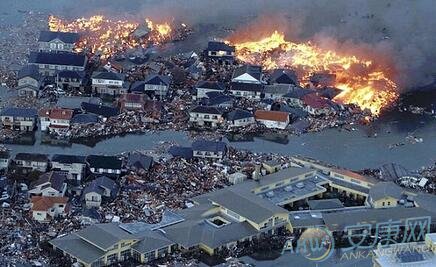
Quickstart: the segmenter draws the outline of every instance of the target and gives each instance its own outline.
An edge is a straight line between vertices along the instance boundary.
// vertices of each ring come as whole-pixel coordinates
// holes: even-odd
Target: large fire
[[[159,44],[169,40],[171,36],[172,29],[169,23],[158,24],[153,22],[148,18],[142,23],[147,26],[148,33],[145,38],[136,38],[131,34],[142,24],[137,22],[125,20],[112,20],[103,16],[97,15],[86,18],[81,18],[71,21],[67,21],[55,16],[50,16],[48,22],[50,31],[77,32],[81,34],[81,38],[78,44],[76,44],[76,51],[80,52],[87,49],[94,54],[99,53],[102,58],[108,58],[118,52],[126,50],[130,48],[135,48],[139,46],[146,47],[150,44]]]
[[[389,78],[387,73],[372,61],[359,58],[355,56],[341,55],[334,51],[322,49],[309,42],[303,43],[297,43],[285,40],[285,35],[276,31],[269,36],[260,40],[243,42],[232,41],[231,44],[235,46],[237,58],[247,63],[262,65],[265,69],[284,68],[291,68],[295,70],[299,76],[301,84],[309,85],[309,77],[315,73],[330,73],[336,76],[334,87],[341,89],[343,91],[335,97],[335,100],[348,104],[353,103],[357,105],[362,109],[369,109],[373,115],[378,115],[381,109],[391,104],[399,97],[396,91],[397,85]]]

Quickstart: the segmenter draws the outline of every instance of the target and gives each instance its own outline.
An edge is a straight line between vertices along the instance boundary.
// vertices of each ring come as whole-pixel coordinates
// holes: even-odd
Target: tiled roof
[[[32,206],[32,210],[35,211],[46,211],[52,207],[56,204],[67,204],[69,198],[65,197],[58,197],[38,196],[32,196],[31,200]]]
[[[289,117],[288,113],[279,111],[272,111],[260,110],[256,110],[255,115],[256,120],[262,120],[277,121],[284,122],[288,121]]]

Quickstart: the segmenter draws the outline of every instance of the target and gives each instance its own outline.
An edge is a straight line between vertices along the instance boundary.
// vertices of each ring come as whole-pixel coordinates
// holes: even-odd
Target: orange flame
[[[324,72],[331,73],[336,75],[335,86],[343,91],[334,99],[346,104],[353,103],[357,105],[362,109],[369,109],[373,115],[378,115],[383,107],[390,105],[399,97],[396,91],[397,85],[390,79],[386,73],[381,70],[377,69],[376,65],[370,60],[366,60],[353,56],[341,55],[334,51],[322,49],[309,42],[305,43],[296,43],[285,40],[284,34],[275,31],[270,36],[256,41],[240,42],[232,42],[236,49],[236,54],[237,58],[244,62],[261,65],[267,70],[277,68],[292,67],[299,75],[302,84],[309,84],[309,78],[313,73]],[[354,66],[358,66],[359,72],[355,70]]]
[[[48,21],[49,31],[76,32],[81,33],[81,39],[76,45],[76,51],[80,52],[88,49],[92,54],[100,53],[102,58],[106,59],[120,51],[141,46],[145,47],[149,44],[158,44],[171,39],[171,26],[167,23],[159,24],[155,24],[150,20],[146,19],[150,32],[144,40],[138,40],[132,37],[132,33],[138,28],[139,23],[125,20],[112,20],[100,15],[96,15],[88,18],[81,18],[71,21],[66,21],[58,17],[50,16]]]

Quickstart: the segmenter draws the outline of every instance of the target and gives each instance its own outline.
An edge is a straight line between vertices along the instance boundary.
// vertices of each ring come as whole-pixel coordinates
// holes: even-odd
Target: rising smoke
[[[33,6],[37,4],[39,8],[66,16],[85,16],[98,13],[114,16],[138,16],[156,18],[173,18],[190,24],[209,23],[237,28],[239,34],[261,35],[266,25],[272,29],[276,28],[286,33],[289,40],[312,40],[325,47],[332,47],[336,50],[351,50],[355,53],[376,53],[394,64],[396,71],[395,79],[401,88],[409,88],[431,83],[436,72],[436,6],[433,0],[295,0],[157,0],[45,0],[34,1],[24,0],[19,2]],[[261,21],[262,27],[258,27],[251,21]],[[251,23],[250,29],[245,27]],[[4,3],[10,0],[0,0]]]

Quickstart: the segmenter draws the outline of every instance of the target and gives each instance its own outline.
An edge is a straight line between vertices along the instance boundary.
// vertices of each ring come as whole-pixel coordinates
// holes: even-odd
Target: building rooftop
[[[85,156],[73,155],[55,154],[52,157],[52,161],[61,163],[70,164],[76,163],[85,164]]]
[[[34,211],[46,211],[52,207],[56,204],[67,204],[69,198],[65,197],[59,197],[39,196],[33,196],[31,197],[32,209]]]
[[[208,44],[207,50],[212,51],[220,51],[235,52],[235,47],[233,46],[231,46],[223,42],[215,41],[209,41]]]
[[[38,67],[34,65],[27,65],[20,69],[20,70],[18,73],[18,77],[16,78],[21,79],[26,77],[30,77],[38,81],[39,81],[41,77],[39,71]]]
[[[38,113],[36,109],[30,108],[22,108],[10,107],[6,107],[1,111],[0,116],[20,117],[36,117]]]
[[[404,190],[399,186],[392,182],[378,182],[369,189],[369,195],[372,201],[376,201],[387,197],[391,197],[399,200],[403,194]]]
[[[190,112],[197,113],[212,114],[221,115],[222,113],[223,112],[219,109],[215,107],[207,106],[197,106],[190,110]]]
[[[264,88],[265,87],[261,84],[249,83],[245,83],[233,82],[231,83],[230,84],[230,90],[240,91],[257,92],[262,92]]]
[[[225,152],[226,148],[226,143],[218,141],[198,140],[197,140],[192,143],[192,149],[195,151],[200,151],[219,152]]]
[[[249,65],[244,65],[240,67],[235,69],[233,74],[232,76],[232,80],[245,74],[247,74],[259,81],[261,80],[262,71],[262,67],[261,66]]]
[[[196,84],[196,88],[203,88],[207,89],[216,90],[224,91],[225,89],[225,87],[223,83],[214,81],[200,81]]]
[[[82,102],[81,106],[83,110],[89,113],[92,113],[106,118],[111,117],[117,116],[119,114],[119,110],[117,108],[104,105],[100,104],[94,104],[86,102]]]
[[[297,85],[298,83],[297,75],[296,75],[295,71],[288,69],[275,69],[271,75],[270,80],[271,83],[284,84],[290,84]]]
[[[250,112],[245,110],[237,109],[232,111],[227,114],[227,120],[232,121],[248,118],[254,117],[254,115]]]
[[[69,44],[73,44],[80,40],[79,39],[80,37],[78,33],[69,32],[65,32],[45,31],[41,31],[38,40],[38,42],[49,42],[55,39],[58,39],[63,42]]]
[[[60,65],[71,66],[84,67],[86,62],[86,57],[85,55],[70,53],[59,53],[39,52],[30,52],[29,63],[39,64]]]
[[[255,112],[255,116],[256,120],[267,120],[272,121],[285,122],[289,120],[289,115],[287,112],[275,111],[260,110],[256,110]]]
[[[40,162],[48,162],[49,160],[47,156],[48,155],[43,154],[33,153],[17,153],[15,157],[15,160],[35,161]]]
[[[91,155],[90,155],[86,158],[86,160],[90,166],[92,168],[101,169],[99,168],[106,169],[121,169],[122,162],[123,161],[118,158],[114,156]]]

